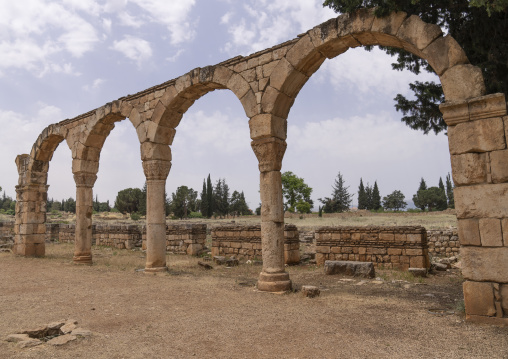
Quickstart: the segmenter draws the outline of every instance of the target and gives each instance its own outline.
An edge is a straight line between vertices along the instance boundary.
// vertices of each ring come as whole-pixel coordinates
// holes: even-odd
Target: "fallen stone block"
[[[27,335],[29,334],[11,334],[6,337],[6,341],[9,342],[16,342],[26,341],[32,339]]]
[[[324,265],[325,275],[341,274],[358,277],[373,278],[375,277],[375,271],[374,266],[372,262],[341,261],[333,261],[327,260]]]
[[[213,256],[213,262],[219,265],[224,265],[226,261],[226,257],[224,256]]]
[[[47,340],[47,344],[55,346],[58,346],[63,345],[69,342],[77,339],[77,337],[73,335],[69,334],[65,334],[54,338],[48,341]]]
[[[237,258],[231,257],[225,261],[225,265],[228,267],[238,266],[239,264],[239,260]]]
[[[198,265],[202,267],[207,270],[209,270],[213,269],[213,266],[210,265],[201,261],[198,261]]]
[[[43,343],[41,340],[35,339],[30,338],[30,339],[23,341],[18,342],[17,345],[18,348],[27,348],[37,346],[43,344]]]
[[[318,287],[314,286],[310,286],[306,285],[307,286],[302,286],[302,288],[301,290],[304,297],[312,298],[316,297],[320,295],[320,291]]]
[[[74,336],[83,337],[90,337],[92,334],[93,333],[89,330],[84,329],[80,328],[75,328],[70,334]]]

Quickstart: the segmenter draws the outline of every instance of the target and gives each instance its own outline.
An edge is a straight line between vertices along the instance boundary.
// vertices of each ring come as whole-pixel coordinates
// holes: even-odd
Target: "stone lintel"
[[[460,123],[494,117],[501,117],[507,115],[505,95],[502,93],[493,94],[479,97],[467,101],[447,102],[443,103],[439,107],[443,115],[443,118],[448,126],[453,126]]]

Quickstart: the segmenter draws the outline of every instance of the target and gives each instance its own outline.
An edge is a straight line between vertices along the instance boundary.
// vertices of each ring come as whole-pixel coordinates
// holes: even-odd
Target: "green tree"
[[[372,203],[371,209],[375,210],[379,210],[381,207],[381,198],[379,190],[377,183],[377,181],[375,181],[374,186],[372,190],[372,198],[371,205]]]
[[[358,209],[360,210],[367,209],[367,196],[363,182],[362,177],[360,180],[360,183],[358,191]]]
[[[128,188],[118,192],[117,196],[115,200],[115,208],[122,213],[126,213],[139,212],[140,204],[142,200],[143,196],[142,191],[138,188]]]
[[[332,187],[333,189],[332,196],[323,198],[318,200],[324,205],[322,210],[326,213],[331,213],[348,211],[350,208],[352,200],[352,197],[348,191],[349,186],[345,186],[345,182],[340,172],[339,172]]]
[[[140,198],[138,212],[142,215],[146,215],[147,207],[147,184],[145,180],[142,190],[141,188],[141,196]]]
[[[207,218],[211,218],[213,214],[215,209],[214,206],[214,201],[213,188],[210,175],[209,173],[207,180],[207,188],[206,192],[207,196],[207,212],[206,216]]]
[[[452,183],[449,172],[446,177],[446,197],[447,195],[448,208],[455,208],[454,202],[453,187]]]
[[[230,202],[230,213],[236,216],[245,215],[247,215],[251,213],[251,212],[247,204],[245,199],[244,192],[239,193],[239,192],[235,190],[232,194]]]
[[[301,200],[296,204],[296,209],[300,214],[311,213],[311,207],[309,203],[305,201]]]
[[[384,197],[383,200],[383,207],[388,210],[393,210],[397,211],[406,207],[407,203],[404,201],[405,197],[403,193],[399,190],[395,190],[390,194]]]
[[[183,218],[187,218],[191,211],[192,213],[194,208],[197,195],[197,191],[194,191],[193,189],[186,186],[181,186],[177,188],[176,193],[172,193],[170,208],[173,215],[181,219]]]
[[[75,200],[71,197],[67,199],[64,204],[63,210],[67,212],[74,213],[76,212],[76,204]]]
[[[208,211],[208,203],[207,190],[206,181],[204,178],[203,182],[203,186],[201,194],[201,207],[200,205],[201,214],[205,217],[207,217]]]
[[[447,202],[445,194],[444,195],[443,190],[438,187],[431,187],[425,190],[419,190],[417,194],[421,202],[429,211],[438,210],[442,210],[447,208]]]
[[[424,22],[437,24],[456,40],[464,50],[470,62],[482,70],[488,93],[508,93],[508,63],[504,54],[508,53],[508,0],[456,0],[452,1],[446,0],[327,0],[322,4],[342,13],[352,12],[364,7],[368,8],[377,7],[375,12],[376,16],[384,16],[393,11],[403,11],[409,15],[418,15]],[[447,127],[438,108],[439,104],[443,102],[444,98],[441,85],[431,82],[416,82],[409,85],[416,100],[409,100],[400,94],[395,98],[396,104],[395,108],[405,116],[401,120],[412,129],[421,130],[426,134],[433,130],[436,134],[445,131]],[[426,61],[402,49],[388,48],[382,48],[389,54],[397,57],[397,62],[392,65],[393,69],[398,70],[406,69],[416,74],[422,71],[434,72]]]
[[[229,196],[229,187],[224,179],[219,179],[216,183],[214,190],[214,195],[213,199],[215,212],[214,211],[215,215],[222,217],[226,217],[229,213],[229,205],[230,201]]]
[[[303,178],[300,178],[290,171],[287,171],[282,174],[282,188],[283,196],[285,200],[284,205],[284,211],[295,212],[297,203],[303,201],[308,202],[312,209],[313,202],[310,198],[313,189],[305,183]]]
[[[368,182],[365,188],[365,209],[370,210],[373,208],[373,198],[372,194],[373,190],[372,186],[368,185],[370,184]]]
[[[427,189],[427,185],[422,176],[419,187],[416,194],[413,197],[413,202],[415,206],[423,211],[425,210],[426,205],[423,198],[419,196],[420,191],[428,190]]]

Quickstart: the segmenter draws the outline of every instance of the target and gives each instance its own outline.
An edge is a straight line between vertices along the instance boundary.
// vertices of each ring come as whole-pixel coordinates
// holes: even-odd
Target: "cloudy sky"
[[[323,0],[175,0],[32,0],[14,1],[0,0],[0,184],[9,196],[15,197],[16,174],[15,155],[29,152],[39,133],[48,125],[83,113],[116,99],[177,77],[194,68],[215,64],[238,55],[246,55],[288,40],[337,14],[322,5]],[[355,199],[359,181],[372,184],[377,180],[382,197],[399,188],[410,201],[422,177],[433,186],[451,170],[446,136],[413,131],[400,122],[401,115],[394,110],[393,99],[397,93],[409,94],[408,82],[436,80],[431,74],[416,75],[391,70],[392,58],[377,49],[370,52],[357,48],[325,62],[302,89],[288,117],[288,146],[283,163],[283,171],[293,171],[314,189],[312,199],[330,195],[335,177],[341,172]],[[201,192],[203,178],[210,173],[213,181],[224,177],[232,190],[243,190],[252,209],[259,204],[259,173],[255,156],[250,147],[248,121],[237,98],[226,89],[206,94],[190,108],[179,125],[172,149],[173,165],[167,181],[168,195],[184,184]],[[94,189],[100,200],[113,202],[118,191],[130,187],[142,187],[144,182],[136,133],[128,120],[116,124],[102,151],[99,173]],[[49,197],[56,199],[75,197],[75,187],[71,171],[71,152],[64,141],[56,151],[49,169]]]

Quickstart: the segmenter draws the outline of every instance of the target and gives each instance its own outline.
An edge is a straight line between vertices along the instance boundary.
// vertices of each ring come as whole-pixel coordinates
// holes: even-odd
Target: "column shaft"
[[[165,180],[147,180],[147,191],[146,238],[147,242],[146,263],[145,271],[150,272],[167,271],[166,260],[166,234],[165,211]]]
[[[91,250],[92,242],[92,222],[93,200],[93,186],[97,178],[95,174],[91,173],[79,172],[74,174],[74,178],[76,183],[76,215],[75,238],[75,246],[73,260],[75,264],[92,264],[92,254]]]

